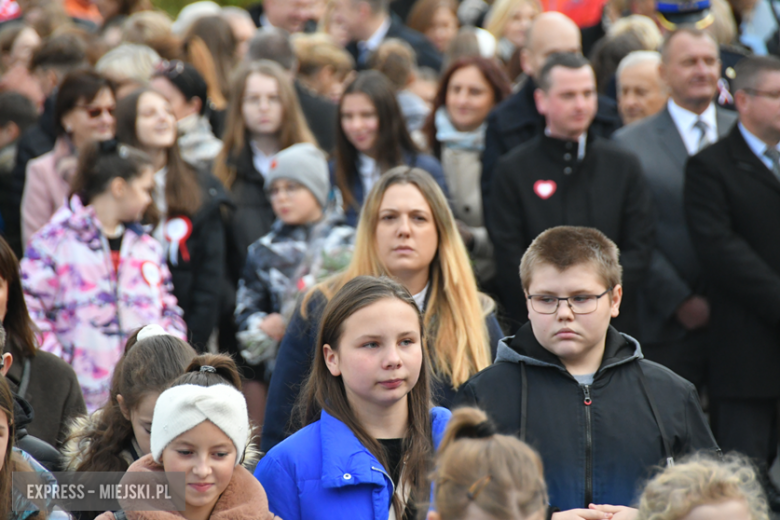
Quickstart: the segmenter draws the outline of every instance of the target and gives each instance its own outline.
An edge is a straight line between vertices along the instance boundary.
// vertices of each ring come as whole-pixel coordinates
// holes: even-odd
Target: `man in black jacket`
[[[347,51],[353,55],[358,70],[368,69],[369,59],[385,38],[398,38],[407,42],[415,51],[418,65],[439,71],[442,65],[442,56],[429,40],[423,35],[405,26],[397,16],[389,12],[388,0],[337,0],[335,3],[334,20],[344,25],[352,41],[347,46]]]
[[[581,52],[581,39],[580,30],[572,20],[559,12],[548,12],[540,15],[535,19],[528,36],[528,44],[523,50],[521,56],[522,69],[528,77],[520,90],[495,107],[488,116],[485,140],[485,149],[482,156],[481,184],[483,201],[483,207],[489,207],[493,190],[494,169],[500,157],[516,147],[543,133],[545,126],[544,117],[537,109],[534,99],[534,93],[537,87],[538,74],[549,56],[555,53],[571,52],[576,53]],[[603,96],[598,96],[598,109],[589,130],[596,135],[606,137],[610,135],[621,126],[615,101]],[[486,215],[486,226],[490,227],[489,215]]]
[[[568,517],[601,518],[577,509],[600,503],[623,507],[634,503],[652,467],[671,463],[679,456],[702,449],[718,451],[693,385],[662,366],[643,359],[639,342],[610,326],[610,320],[619,314],[623,292],[617,246],[603,234],[593,228],[560,226],[542,233],[529,247],[519,269],[529,320],[515,335],[500,342],[496,362],[470,379],[459,391],[460,403],[483,408],[501,433],[517,435],[541,453],[551,505],[569,512]],[[603,512],[628,514],[624,507],[617,510],[604,506],[595,506]]]
[[[765,483],[773,510],[780,510],[779,494],[766,477],[766,471],[776,459],[778,442],[778,402],[780,398],[780,244],[776,237],[780,224],[780,67],[778,58],[756,57],[739,62],[735,82],[735,99],[740,121],[726,137],[689,159],[686,169],[684,202],[691,238],[710,291],[712,340],[708,346],[709,386],[713,429],[720,444],[727,450],[737,450],[755,459],[764,471]]]
[[[502,157],[495,170],[493,202],[485,210],[493,225],[488,228],[494,247],[500,298],[508,318],[519,324],[525,321],[525,307],[516,269],[526,248],[540,232],[558,225],[583,225],[599,229],[619,245],[626,283],[629,289],[637,286],[650,260],[654,233],[650,195],[641,174],[641,168],[636,156],[606,139],[599,139],[592,133],[586,133],[596,113],[595,74],[586,59],[579,54],[553,54],[539,73],[539,89],[535,92],[537,104],[546,121],[546,129],[537,137]],[[635,298],[630,294],[621,314],[619,326],[628,333],[634,333],[636,317]]]

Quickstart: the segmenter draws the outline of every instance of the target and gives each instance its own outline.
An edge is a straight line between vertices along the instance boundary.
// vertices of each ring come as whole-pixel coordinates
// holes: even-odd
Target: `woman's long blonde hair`
[[[229,189],[236,178],[236,169],[231,164],[233,157],[241,152],[245,145],[247,131],[242,112],[242,106],[247,80],[253,73],[276,79],[283,110],[282,124],[278,133],[280,150],[296,144],[305,142],[318,145],[305,119],[292,83],[286,71],[277,63],[267,60],[258,60],[246,64],[237,71],[231,83],[231,91],[222,149],[215,162],[214,173]]]
[[[456,389],[473,375],[491,364],[489,336],[484,318],[495,309],[494,301],[479,292],[468,254],[456,226],[454,217],[440,188],[429,174],[422,169],[399,166],[388,171],[381,176],[365,200],[357,230],[353,257],[345,271],[319,284],[307,293],[301,306],[304,312],[313,292],[320,291],[328,301],[346,282],[360,275],[391,276],[377,252],[375,235],[381,202],[388,188],[396,184],[412,184],[420,191],[431,209],[438,234],[438,249],[430,267],[428,303],[424,311],[424,323],[427,339],[426,346],[433,363],[435,375],[449,378]]]

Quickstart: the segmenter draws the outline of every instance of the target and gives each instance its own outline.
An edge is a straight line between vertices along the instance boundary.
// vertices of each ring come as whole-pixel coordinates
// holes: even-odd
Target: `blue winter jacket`
[[[388,520],[394,486],[388,472],[344,423],[333,417],[323,410],[319,420],[300,430],[272,449],[259,463],[254,474],[265,490],[268,497],[270,511],[284,520],[324,520],[335,519]],[[433,443],[437,449],[451,414],[446,408],[434,407],[431,411]]]

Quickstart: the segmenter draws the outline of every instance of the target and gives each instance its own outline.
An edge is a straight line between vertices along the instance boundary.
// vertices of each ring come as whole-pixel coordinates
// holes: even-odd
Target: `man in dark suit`
[[[388,0],[335,0],[334,22],[343,24],[352,40],[347,46],[347,50],[353,55],[358,70],[368,69],[369,59],[385,38],[396,38],[406,41],[415,51],[418,65],[439,71],[442,65],[442,56],[430,41],[423,35],[405,26],[395,15],[391,15],[388,6]]]
[[[640,342],[647,357],[668,367],[700,388],[704,380],[708,343],[705,330],[709,320],[709,303],[706,297],[699,265],[688,232],[683,209],[683,192],[684,168],[689,156],[698,152],[700,148],[728,134],[736,120],[736,114],[715,105],[720,66],[717,44],[708,33],[692,29],[681,29],[667,35],[662,48],[660,69],[661,78],[669,88],[670,98],[660,112],[614,133],[615,140],[638,157],[655,202],[656,244],[651,263],[638,297]],[[705,133],[700,130],[703,123],[707,125]]]
[[[561,225],[594,227],[612,239],[620,249],[620,260],[623,270],[624,298],[617,321],[621,330],[634,334],[636,317],[635,300],[630,297],[646,270],[653,247],[653,224],[651,199],[642,176],[639,162],[634,155],[611,141],[588,132],[597,109],[595,77],[589,62],[580,53],[560,53],[551,55],[539,73],[539,87],[535,93],[536,104],[546,121],[546,127],[535,138],[504,155],[496,166],[493,202],[485,211],[495,224],[488,230],[494,245],[499,295],[509,318],[517,325],[524,323],[528,314],[523,290],[517,275],[521,257],[537,235],[549,228]]]
[[[780,395],[780,242],[777,238],[780,225],[780,61],[773,57],[756,57],[743,60],[736,68],[735,99],[740,121],[726,137],[691,158],[686,168],[684,202],[691,238],[710,290],[712,340],[708,346],[712,424],[715,435],[724,451],[736,450],[753,458],[763,470],[764,482],[773,510],[780,509],[777,491],[768,478],[767,471],[778,453],[778,402]]]
[[[494,108],[488,116],[485,138],[485,147],[482,157],[481,185],[483,201],[483,207],[488,208],[491,202],[493,171],[500,157],[516,147],[539,135],[545,129],[545,118],[537,111],[533,93],[537,90],[536,77],[549,56],[555,53],[574,52],[581,53],[581,36],[579,28],[571,19],[558,12],[546,12],[538,16],[534,21],[527,38],[528,44],[522,51],[521,58],[522,68],[527,77],[521,89]],[[599,95],[598,106],[590,131],[600,136],[609,136],[621,125],[615,102]],[[491,224],[490,217],[486,213],[486,226],[490,229]]]

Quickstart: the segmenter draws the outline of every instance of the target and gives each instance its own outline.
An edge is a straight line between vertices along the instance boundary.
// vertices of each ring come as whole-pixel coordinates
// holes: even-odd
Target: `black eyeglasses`
[[[593,312],[597,309],[599,299],[611,291],[614,287],[611,287],[599,295],[588,295],[584,294],[566,297],[560,297],[549,295],[530,295],[526,298],[531,301],[531,306],[536,313],[543,314],[554,314],[558,309],[561,301],[566,301],[574,314],[588,314]]]
[[[77,106],[75,107],[84,110],[87,115],[91,119],[95,119],[101,116],[104,112],[111,116],[114,116],[115,106],[107,107],[95,107],[81,106]]]

